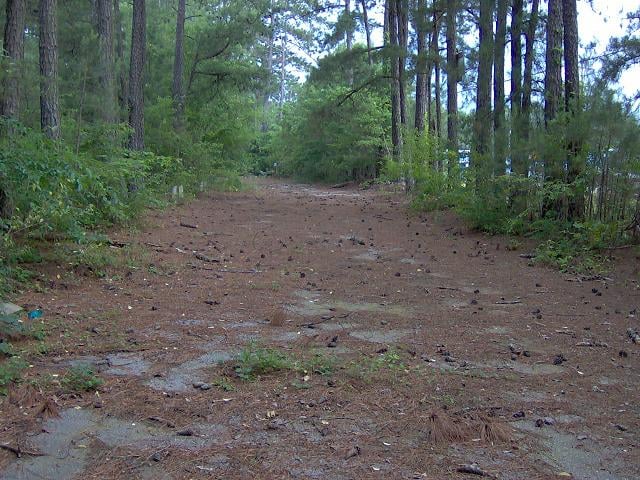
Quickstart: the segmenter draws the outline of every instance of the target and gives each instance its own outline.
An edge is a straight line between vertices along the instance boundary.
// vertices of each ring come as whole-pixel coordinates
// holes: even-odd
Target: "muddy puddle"
[[[194,436],[178,436],[174,430],[151,425],[147,423],[131,421],[100,415],[94,411],[76,408],[61,412],[58,417],[47,420],[42,427],[42,432],[31,439],[32,448],[44,455],[22,457],[11,464],[0,476],[2,480],[20,480],[47,479],[65,480],[79,477],[88,464],[92,444],[98,441],[102,448],[124,448],[150,452],[159,449],[173,448],[197,451],[223,442],[228,430],[222,425],[205,424],[194,427]]]
[[[220,364],[233,359],[238,354],[236,352],[221,350],[217,350],[208,352],[192,360],[183,363],[170,369],[162,376],[155,377],[146,382],[147,385],[156,390],[164,392],[180,392],[192,390],[194,382],[208,382],[209,380],[202,370],[212,366]]]
[[[412,311],[410,308],[398,305],[391,305],[365,302],[361,303],[353,303],[341,300],[333,299],[329,301],[323,299],[319,293],[304,290],[300,290],[293,293],[298,299],[297,303],[288,306],[287,309],[292,312],[302,316],[330,316],[336,311],[377,313],[408,317],[412,316]]]
[[[612,448],[597,444],[591,441],[578,440],[576,435],[562,432],[559,427],[553,427],[537,428],[532,421],[519,421],[512,424],[520,431],[538,438],[544,448],[532,454],[536,461],[541,461],[550,465],[557,472],[566,472],[571,474],[571,478],[578,480],[630,480],[635,477],[625,476],[623,467],[615,458],[620,454]],[[573,416],[569,419],[557,418],[559,424],[579,422],[580,417]]]

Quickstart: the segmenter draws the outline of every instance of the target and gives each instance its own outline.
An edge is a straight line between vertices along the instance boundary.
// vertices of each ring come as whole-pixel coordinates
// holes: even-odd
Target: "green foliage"
[[[237,363],[235,367],[235,372],[240,379],[250,381],[254,380],[261,375],[283,370],[291,370],[295,368],[295,362],[286,354],[275,349],[260,347],[255,343],[251,343],[240,352],[237,359]]]
[[[0,395],[6,395],[7,391],[7,386],[11,383],[17,382],[20,380],[22,372],[27,368],[27,364],[22,358],[15,356],[8,359],[0,361]]]
[[[384,149],[386,99],[374,92],[363,91],[346,99],[349,92],[346,87],[327,87],[321,88],[308,86],[300,95],[295,105],[288,107],[278,133],[269,146],[271,160],[280,165],[279,173],[316,181],[338,181],[374,177],[379,167],[380,153]]]
[[[10,212],[0,219],[0,292],[11,291],[20,282],[28,279],[29,272],[20,268],[21,264],[39,263],[43,260],[39,249],[28,243],[29,239],[63,240],[76,242],[74,263],[84,263],[101,275],[113,260],[102,242],[95,243],[88,232],[133,220],[148,205],[163,205],[172,185],[183,185],[187,195],[194,195],[204,185],[209,188],[214,185],[226,189],[239,189],[239,180],[233,173],[220,170],[223,166],[201,152],[201,157],[194,156],[188,161],[180,158],[158,155],[148,152],[129,152],[119,148],[111,148],[104,156],[96,155],[105,145],[100,141],[84,142],[86,152],[77,154],[62,143],[52,143],[39,134],[26,129],[20,133],[0,140],[0,188],[7,197],[6,204]],[[217,150],[212,149],[208,155],[217,156]],[[116,134],[111,130],[103,135]]]
[[[77,393],[93,391],[98,389],[105,381],[95,375],[91,367],[87,365],[79,365],[70,368],[61,379],[61,385],[68,393]]]
[[[213,385],[217,387],[221,390],[225,392],[230,392],[235,391],[235,387],[228,377],[219,377],[212,382]]]
[[[347,369],[347,373],[351,376],[367,383],[371,382],[382,374],[390,372],[398,372],[403,371],[405,367],[400,354],[396,349],[390,349],[373,357],[363,357],[357,361],[351,362]]]
[[[304,372],[309,372],[323,376],[331,375],[336,369],[336,359],[332,357],[328,357],[319,353],[316,353],[309,359],[303,361],[298,369]]]
[[[3,356],[10,357],[15,355],[15,351],[13,346],[10,342],[0,341],[0,356]]]
[[[275,128],[261,137],[253,150],[257,162],[254,171],[270,171],[274,163],[278,165],[276,173],[314,181],[334,182],[375,178],[379,172],[388,144],[388,120],[389,102],[386,87],[387,82],[379,69],[368,65],[367,56],[363,48],[357,46],[351,51],[339,50],[324,57],[318,62],[318,67],[312,69],[308,80],[297,94],[296,101],[286,105]]]
[[[24,321],[18,314],[10,314],[8,315],[0,315],[0,342],[9,340],[10,339],[19,339],[32,338],[38,340],[42,340],[45,336],[44,323],[39,321],[29,320]],[[5,351],[8,347],[4,347]]]

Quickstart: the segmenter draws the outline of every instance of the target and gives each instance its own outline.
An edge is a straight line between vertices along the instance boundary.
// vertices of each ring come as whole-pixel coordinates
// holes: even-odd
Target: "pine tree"
[[[132,33],[128,100],[129,108],[129,123],[132,129],[132,133],[129,142],[129,147],[133,150],[144,150],[144,71],[146,52],[146,21],[145,0],[134,0],[133,7]]]
[[[4,56],[10,63],[8,67],[8,72],[3,79],[3,93],[2,100],[0,104],[0,115],[6,118],[18,120],[20,111],[20,101],[21,63],[24,58],[25,7],[25,0],[7,0],[6,7],[6,20],[4,34],[3,52]]]
[[[39,9],[39,24],[40,28],[39,37],[40,92],[40,107],[41,127],[44,134],[48,137],[55,140],[60,138],[60,113],[59,106],[58,73],[57,12],[57,0],[40,0]]]

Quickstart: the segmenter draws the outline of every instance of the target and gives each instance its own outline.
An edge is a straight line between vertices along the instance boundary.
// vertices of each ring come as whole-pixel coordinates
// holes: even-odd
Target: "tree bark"
[[[366,3],[366,0],[361,0],[362,11],[364,28],[365,32],[367,49],[368,61],[369,65],[373,67],[372,47],[371,34],[369,22],[368,11]]]
[[[426,46],[426,13],[423,2],[419,0],[415,10],[415,23],[414,27],[416,32],[417,46],[416,75],[416,92],[415,90],[416,103],[414,125],[418,133],[423,133],[425,129],[425,120],[427,108],[427,96],[429,93],[427,90],[427,58],[428,52]]]
[[[6,20],[4,34],[3,53],[9,64],[3,80],[3,96],[0,105],[0,115],[5,118],[9,119],[18,120],[20,109],[20,100],[21,64],[24,58],[25,7],[25,0],[7,0],[6,7]]]
[[[549,0],[546,36],[547,40],[546,47],[546,63],[544,93],[545,103],[544,114],[545,124],[550,134],[555,133],[550,131],[551,123],[557,117],[562,97],[561,87],[562,83],[561,73],[562,65],[562,41],[563,33],[562,0]],[[552,182],[564,181],[564,160],[549,158],[545,162],[545,179]],[[563,198],[559,198],[552,201],[546,201],[543,207],[543,214],[552,211],[559,218],[566,218],[565,202]]]
[[[353,44],[353,33],[350,22],[345,32],[346,46],[347,50],[351,51]],[[350,20],[351,14],[351,0],[344,0],[344,8],[345,14]]]
[[[521,148],[519,148],[523,138],[523,121],[521,113],[522,103],[522,20],[524,5],[524,0],[514,0],[512,5],[511,16],[511,95],[510,103],[511,109],[511,169],[513,173],[526,176],[528,168]]]
[[[579,107],[579,63],[578,53],[579,43],[576,0],[563,0],[564,50],[565,92],[565,103],[566,109],[572,117],[577,114]],[[584,213],[584,189],[574,183],[585,168],[579,153],[581,147],[578,139],[570,131],[568,141],[567,183],[573,184],[574,195],[570,196],[568,207],[568,218],[574,220],[582,218]]]
[[[406,60],[408,41],[408,0],[397,0],[398,26],[398,35],[400,51],[399,54],[399,73],[401,121],[402,125],[406,125],[407,121],[406,96]]]
[[[539,0],[533,0],[526,33],[526,43],[524,64],[525,64],[523,84],[522,113],[525,124],[523,131],[526,139],[529,135],[530,116],[532,91],[533,67],[535,52],[535,35],[537,30],[539,14]]]
[[[458,158],[458,94],[457,89],[459,78],[459,74],[457,48],[457,11],[458,9],[457,0],[447,0],[446,21],[447,64],[447,136],[450,151]],[[449,162],[448,168],[450,172],[453,165]]]
[[[283,107],[285,102],[286,90],[286,73],[287,51],[287,34],[286,29],[282,32],[281,41],[281,61],[280,78],[279,101],[279,115],[282,119],[283,111]]]
[[[267,116],[269,109],[270,99],[272,91],[273,81],[273,60],[275,36],[275,28],[273,6],[273,1],[270,2],[269,19],[269,27],[267,40],[266,65],[266,72],[267,78],[263,90],[263,118],[261,126],[261,130],[263,133],[268,131],[269,125],[268,126]]]
[[[479,31],[479,54],[475,122],[475,158],[472,158],[474,168],[478,169],[482,166],[479,162],[488,160],[491,128],[491,86],[493,51],[493,14],[494,0],[480,0]]]
[[[402,157],[403,141],[401,128],[402,122],[401,93],[400,66],[401,62],[399,49],[400,45],[399,31],[400,23],[397,0],[388,0],[387,5],[387,20],[389,43],[391,58],[391,103],[392,113],[391,118],[393,155],[396,160],[400,161]]]
[[[101,100],[100,107],[102,119],[105,123],[112,124],[117,122],[116,107],[115,72],[114,53],[113,30],[113,0],[96,0],[95,6],[96,12],[98,41],[99,59],[98,74]]]
[[[556,118],[561,100],[561,79],[562,57],[563,17],[562,16],[562,0],[549,0],[546,39],[546,63],[544,95],[545,99],[545,124]]]
[[[575,113],[579,96],[579,62],[578,53],[579,43],[576,0],[563,0],[563,6],[564,44],[564,60],[565,82],[565,105],[568,112]]]
[[[173,74],[172,92],[174,109],[174,129],[179,132],[183,131],[184,125],[185,93],[183,84],[184,62],[184,32],[185,20],[186,0],[178,0],[178,6],[176,26],[175,46],[175,50]]]
[[[40,97],[41,127],[44,134],[49,138],[55,140],[60,139],[60,117],[58,83],[57,21],[56,17],[57,5],[57,0],[40,0],[39,7],[39,58],[40,80]]]
[[[494,153],[495,159],[494,174],[501,175],[505,173],[505,167],[507,140],[506,136],[505,121],[505,58],[506,36],[507,30],[506,26],[508,9],[508,0],[497,0],[496,25],[494,55],[494,113],[493,117],[494,133]]]
[[[511,12],[511,33],[510,37],[511,49],[511,95],[510,104],[513,117],[517,117],[521,109],[522,99],[522,33],[523,29],[522,22],[522,18],[524,6],[524,0],[513,0]]]
[[[434,71],[434,82],[435,114],[435,121],[433,125],[433,132],[436,137],[440,137],[441,131],[441,123],[442,113],[440,87],[440,59],[439,46],[440,24],[440,17],[441,13],[438,9],[438,2],[436,1],[433,5],[433,19],[431,41],[431,54]]]
[[[114,16],[115,44],[116,67],[118,79],[118,84],[117,91],[119,110],[119,119],[123,119],[122,115],[127,109],[127,93],[128,91],[124,52],[125,46],[125,34],[122,26],[122,22],[120,6],[120,0],[113,0]]]
[[[129,142],[129,149],[140,151],[144,149],[144,67],[146,58],[146,21],[145,0],[133,0],[133,9],[132,33],[128,100],[129,108],[129,122],[132,132]]]

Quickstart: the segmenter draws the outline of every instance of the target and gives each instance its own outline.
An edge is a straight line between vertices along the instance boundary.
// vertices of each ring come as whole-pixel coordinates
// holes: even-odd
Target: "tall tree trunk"
[[[547,40],[546,47],[546,65],[544,90],[545,106],[544,112],[545,124],[550,129],[550,124],[557,116],[562,99],[561,84],[563,23],[562,14],[562,0],[549,0],[546,36]],[[564,181],[564,161],[553,158],[547,158],[545,164],[545,178],[549,181]],[[543,213],[553,211],[561,218],[565,218],[566,211],[563,198],[556,201],[547,201],[543,207]]]
[[[545,99],[545,122],[547,123],[556,118],[562,96],[561,92],[562,46],[563,28],[562,5],[562,0],[549,0],[546,37],[546,63],[544,95]]]
[[[0,104],[0,115],[6,119],[18,120],[20,111],[20,94],[21,64],[24,57],[24,42],[25,4],[24,0],[7,0],[6,9],[6,20],[4,34],[3,53],[9,64],[2,82],[3,94]],[[0,172],[0,218],[10,218],[13,212],[10,206],[9,195],[2,182],[3,172]],[[10,124],[6,133],[10,134],[14,132]]]
[[[20,109],[20,100],[21,64],[24,58],[25,7],[25,0],[7,0],[6,7],[6,20],[4,34],[3,53],[9,64],[3,79],[3,96],[0,105],[0,115],[5,118],[9,119],[18,120]]]
[[[564,49],[565,93],[565,103],[567,112],[573,117],[577,114],[579,107],[579,63],[578,53],[579,43],[576,0],[563,0]],[[584,169],[584,163],[581,159],[579,139],[575,138],[573,132],[570,131],[568,141],[568,157],[567,180],[569,184],[573,184],[574,194],[569,198],[568,213],[569,219],[573,220],[582,218],[584,211],[584,189],[574,184]]]
[[[173,74],[172,93],[174,109],[174,129],[179,132],[183,131],[184,125],[185,94],[183,83],[184,61],[184,32],[185,20],[186,0],[178,0],[178,6],[176,26],[175,50]]]
[[[406,94],[406,61],[408,42],[408,0],[397,0],[398,26],[398,35],[400,51],[399,56],[399,73],[401,121],[402,125],[406,125],[407,121]]]
[[[120,114],[118,116],[120,120],[124,120],[123,114],[127,109],[127,94],[128,90],[127,83],[127,73],[125,63],[125,33],[122,24],[122,17],[120,7],[120,0],[113,0],[114,14],[115,47],[116,67],[118,80],[117,91],[118,102]]]
[[[427,90],[427,58],[428,52],[426,46],[426,11],[424,2],[418,0],[415,12],[415,23],[414,28],[416,32],[417,44],[416,79],[416,88],[415,93],[416,103],[414,124],[417,132],[422,133],[425,129],[425,121],[427,106],[427,95],[429,94]]]
[[[511,97],[510,104],[513,117],[518,116],[521,108],[522,100],[522,35],[523,29],[522,20],[524,5],[524,0],[513,0],[511,11],[511,32],[510,36],[511,50]]]
[[[279,101],[279,115],[282,119],[283,111],[283,107],[285,102],[286,90],[286,76],[287,54],[287,33],[285,29],[282,35],[281,40],[281,60],[280,80]]]
[[[403,142],[401,126],[402,124],[401,95],[401,85],[400,72],[401,56],[399,51],[400,43],[400,21],[397,0],[388,0],[387,5],[387,21],[389,37],[389,44],[391,56],[391,103],[392,113],[391,120],[392,132],[393,155],[396,160],[400,161],[402,157]]]
[[[114,53],[113,30],[113,0],[96,0],[95,4],[97,25],[99,58],[99,69],[98,74],[101,100],[100,107],[102,120],[106,123],[112,124],[117,122],[116,107],[115,72]]]
[[[505,58],[506,36],[507,30],[506,26],[508,9],[508,0],[497,0],[496,24],[494,58],[494,114],[493,118],[494,130],[494,153],[495,159],[494,174],[501,175],[505,173],[505,168],[507,141],[505,123]]]
[[[562,10],[563,14],[564,36],[564,60],[565,82],[565,105],[568,112],[575,113],[579,96],[579,62],[578,53],[579,43],[576,0],[563,0],[563,6]]]
[[[455,156],[454,158],[458,159],[458,94],[457,89],[459,78],[459,71],[457,49],[457,11],[458,9],[457,0],[447,0],[446,19],[447,66],[447,134],[449,149]],[[451,160],[448,165],[450,173],[453,166]]]
[[[479,31],[479,54],[476,103],[475,126],[475,158],[472,158],[474,168],[479,171],[482,166],[481,162],[488,160],[490,149],[491,127],[491,87],[493,52],[493,14],[494,0],[480,0]]]
[[[263,95],[263,118],[261,126],[261,132],[267,132],[268,130],[267,114],[269,110],[270,97],[271,97],[273,81],[273,60],[275,36],[275,29],[273,7],[273,2],[271,0],[269,14],[269,26],[267,42],[266,62],[266,71],[267,79],[264,86]]]
[[[431,59],[433,63],[434,73],[434,84],[435,110],[435,119],[432,130],[436,137],[439,137],[441,132],[441,119],[442,115],[441,106],[440,83],[440,56],[439,49],[440,19],[441,13],[439,10],[439,6],[437,0],[433,4],[433,18],[431,40],[430,48],[431,50]]]
[[[129,149],[140,151],[144,149],[144,69],[146,57],[146,21],[145,0],[133,0],[133,9],[132,32],[128,102],[129,104],[129,122],[132,132],[129,143]]]
[[[345,34],[347,51],[350,52],[353,46],[353,33],[351,22],[351,0],[344,0],[344,11],[345,15],[348,20],[347,28]],[[349,58],[349,63],[347,69],[347,80],[349,85],[353,87],[354,79],[354,73],[351,61]]]
[[[60,118],[58,84],[57,72],[58,68],[57,21],[56,17],[57,9],[57,0],[40,0],[39,7],[39,56],[40,78],[40,97],[41,127],[44,134],[48,137],[55,140],[60,139]]]
[[[511,16],[511,97],[510,105],[511,107],[511,168],[513,173],[526,176],[527,172],[527,168],[524,155],[519,147],[522,141],[523,133],[523,121],[521,113],[522,99],[522,19],[524,4],[524,0],[514,0],[512,5]]]
[[[437,57],[434,63],[434,89],[435,111],[435,134],[438,139],[441,135],[442,127],[441,128],[442,120],[442,112],[441,89],[441,74],[440,61]]]
[[[353,32],[351,28],[351,24],[350,21],[345,33],[346,45],[347,50],[351,50],[353,45]],[[351,16],[351,0],[344,0],[344,8],[345,14],[350,20]]]
[[[537,30],[539,14],[539,0],[533,0],[526,33],[526,43],[524,64],[525,66],[523,84],[522,114],[525,125],[523,132],[526,139],[529,135],[530,116],[532,91],[533,68],[535,53],[535,35]]]
[[[362,11],[363,21],[366,39],[368,62],[370,66],[373,66],[372,47],[371,34],[369,22],[368,11],[366,0],[361,0]]]

